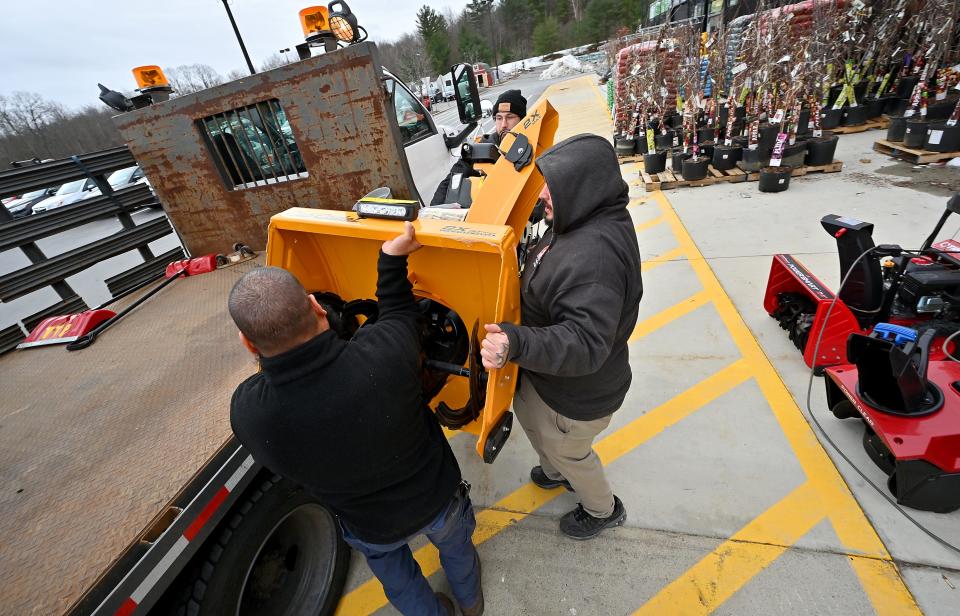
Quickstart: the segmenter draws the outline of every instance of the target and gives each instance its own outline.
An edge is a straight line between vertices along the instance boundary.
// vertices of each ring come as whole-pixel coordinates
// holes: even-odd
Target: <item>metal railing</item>
[[[131,218],[131,212],[142,207],[159,207],[159,202],[148,185],[138,184],[115,191],[106,180],[108,173],[137,164],[129,150],[124,146],[0,172],[0,199],[85,178],[93,180],[102,194],[67,206],[15,220],[5,207],[0,207],[0,252],[20,249],[30,261],[30,265],[0,276],[0,302],[7,302],[51,286],[61,300],[0,330],[0,354],[13,349],[37,323],[51,316],[80,312],[90,307],[66,282],[66,278],[122,253],[137,249],[143,260],[141,264],[104,281],[113,298],[129,290],[162,276],[167,264],[185,256],[182,248],[176,248],[156,257],[147,244],[175,232],[166,217],[152,219],[139,225]],[[35,242],[104,218],[115,217],[123,227],[118,232],[55,256],[47,257]]]

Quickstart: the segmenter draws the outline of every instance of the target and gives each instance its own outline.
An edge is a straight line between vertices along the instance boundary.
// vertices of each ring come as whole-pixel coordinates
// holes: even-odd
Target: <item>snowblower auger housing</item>
[[[428,318],[459,339],[446,344],[425,344],[424,371],[432,370],[428,395],[430,407],[447,427],[477,434],[476,452],[489,464],[499,454],[512,428],[511,404],[519,368],[511,362],[501,369],[485,372],[479,361],[478,347],[485,333],[482,325],[504,321],[520,322],[518,241],[542,189],[543,179],[532,162],[519,169],[503,156],[491,168],[464,222],[423,218],[413,221],[421,248],[409,257],[408,268],[413,290]],[[361,217],[353,212],[295,207],[272,217],[268,232],[266,264],[289,270],[309,292],[324,294],[345,306],[357,301],[375,299],[378,254],[382,243],[403,231],[401,221]],[[534,157],[552,145],[559,118],[547,101],[540,102],[517,128],[534,148]],[[431,356],[432,350],[447,348],[446,356]],[[436,372],[444,372],[445,379],[437,386]]]

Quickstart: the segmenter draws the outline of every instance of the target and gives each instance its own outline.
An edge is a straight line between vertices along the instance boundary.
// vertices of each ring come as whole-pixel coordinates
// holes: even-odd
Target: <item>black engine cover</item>
[[[935,266],[924,266],[919,268],[909,270],[903,275],[898,292],[898,297],[905,306],[915,310],[920,298],[927,296],[940,296],[944,293],[956,296],[960,290],[960,270],[949,268],[943,268]]]

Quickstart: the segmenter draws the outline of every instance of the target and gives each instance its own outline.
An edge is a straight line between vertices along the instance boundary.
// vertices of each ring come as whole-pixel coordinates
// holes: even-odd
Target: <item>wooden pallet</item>
[[[877,152],[915,164],[926,164],[948,160],[953,158],[960,157],[960,151],[943,153],[939,152],[935,152],[919,149],[909,148],[898,142],[892,142],[885,140],[878,140],[874,142],[873,149]]]
[[[717,170],[711,165],[708,169],[708,176],[701,180],[683,180],[681,176],[668,169],[660,174],[648,174],[641,169],[640,174],[646,191],[663,190],[685,187],[694,187],[707,186],[724,182],[733,183],[759,180],[759,172],[749,173],[737,168],[726,171]],[[842,171],[843,161],[835,161],[829,165],[800,167],[793,169],[791,176],[798,177],[817,172],[828,173]]]
[[[890,121],[888,117],[884,117],[869,121],[862,125],[854,126],[839,126],[832,129],[824,129],[835,134],[840,135],[852,134],[859,133],[874,129],[886,129],[889,127]]]

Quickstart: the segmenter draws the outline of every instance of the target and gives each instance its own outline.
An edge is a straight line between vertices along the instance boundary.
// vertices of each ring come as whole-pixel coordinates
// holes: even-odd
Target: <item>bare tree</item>
[[[260,68],[261,71],[267,71],[288,64],[288,62],[284,56],[278,53],[274,53],[262,62]]]
[[[215,69],[205,64],[193,64],[165,68],[164,71],[172,87],[177,95],[185,95],[215,86],[223,83],[223,79]]]

